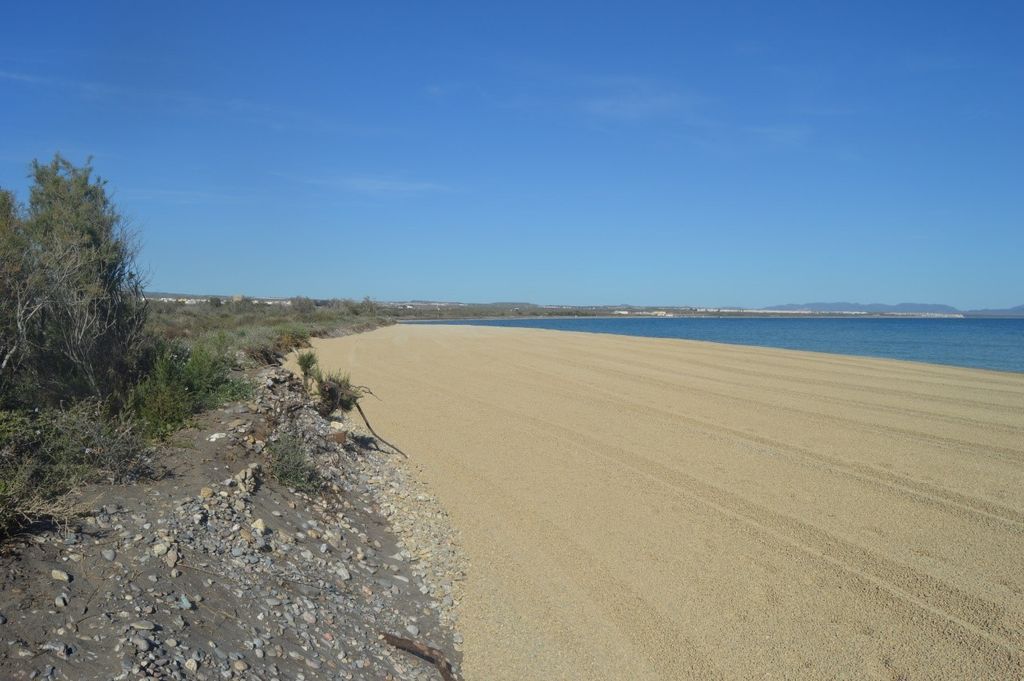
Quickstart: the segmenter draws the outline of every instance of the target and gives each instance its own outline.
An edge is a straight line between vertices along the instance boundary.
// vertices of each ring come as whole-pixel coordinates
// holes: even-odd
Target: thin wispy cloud
[[[52,82],[48,79],[42,77],[29,74],[0,70],[0,80],[12,81],[39,84],[46,84]]]
[[[504,109],[519,110],[532,115],[574,117],[588,129],[601,133],[615,133],[623,129],[633,130],[642,127],[720,156],[734,157],[743,154],[800,150],[812,144],[815,138],[814,129],[803,121],[808,115],[852,115],[856,110],[838,108],[802,111],[780,111],[774,120],[760,120],[746,115],[721,95],[700,91],[681,84],[641,75],[598,75],[573,72],[561,67],[529,62],[516,68],[517,83],[504,94],[483,93],[478,89],[466,88],[486,104]],[[447,89],[432,85],[424,91],[433,98],[448,94]],[[786,120],[787,114],[795,120]]]
[[[614,78],[591,79],[589,84],[605,89],[603,95],[581,99],[581,109],[590,117],[649,125],[655,125],[710,150],[734,154],[744,150],[753,151],[796,149],[808,145],[813,137],[813,129],[803,124],[735,120],[736,116],[727,116],[718,111],[721,107],[720,98],[644,78],[618,77]]]
[[[238,193],[198,190],[155,189],[139,188],[125,188],[116,192],[116,197],[130,201],[151,202],[184,205],[237,202],[251,200],[253,196]]]
[[[777,148],[784,147],[798,147],[803,146],[809,142],[812,136],[812,131],[809,127],[794,125],[753,125],[749,126],[740,126],[739,130],[746,135],[766,145]]]
[[[679,111],[687,105],[685,99],[678,95],[667,93],[629,92],[586,99],[581,102],[581,107],[585,112],[593,115],[619,119],[632,120],[643,119],[671,114]]]
[[[824,105],[817,104],[813,105],[803,106],[794,109],[794,114],[819,117],[840,117],[861,115],[866,111],[864,107],[849,105]]]
[[[691,146],[718,157],[731,158],[769,152],[796,151],[806,147],[813,141],[814,129],[799,125],[747,125],[722,122],[713,122],[705,125],[686,127],[670,133],[671,137]]]
[[[36,74],[0,70],[0,80],[63,90],[87,100],[115,107],[155,106],[162,110],[190,116],[226,119],[236,123],[246,123],[279,130],[302,130],[307,132],[372,135],[390,132],[380,127],[351,125],[340,122],[335,118],[280,105],[268,105],[243,97],[211,97],[192,92],[128,87],[105,82],[62,79]]]
[[[304,184],[372,198],[397,198],[422,196],[455,191],[452,187],[440,183],[389,176],[356,174],[352,175],[328,176],[319,178],[295,177],[273,172],[273,175]]]
[[[372,196],[402,196],[451,191],[447,186],[432,182],[403,180],[387,178],[364,176],[353,176],[337,179],[337,186],[347,190]]]
[[[940,54],[932,53],[919,53],[906,56],[901,60],[900,65],[904,71],[915,74],[953,72],[970,68],[968,61],[959,55],[944,53]]]
[[[657,79],[633,74],[588,74],[568,69],[559,65],[529,61],[510,65],[509,69],[514,75],[511,86],[506,86],[503,92],[494,87],[473,89],[485,104],[505,109],[520,110],[536,114],[582,115],[592,123],[635,123],[674,118],[699,119],[700,108],[711,99],[700,93]]]
[[[585,78],[583,82],[588,92],[579,99],[579,108],[588,115],[626,121],[636,121],[677,116],[693,117],[707,98],[700,95],[648,79],[633,77]]]

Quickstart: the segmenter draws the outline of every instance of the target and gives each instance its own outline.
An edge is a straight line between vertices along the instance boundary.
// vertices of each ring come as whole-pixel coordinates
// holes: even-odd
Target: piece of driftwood
[[[363,420],[369,430],[378,440],[406,458],[408,458],[408,455],[400,449],[377,434],[369,422],[361,406],[356,401],[355,406]]]
[[[386,633],[381,633],[386,642],[399,649],[412,654],[432,664],[436,667],[444,681],[457,681],[451,666],[443,652],[437,649],[415,641]]]

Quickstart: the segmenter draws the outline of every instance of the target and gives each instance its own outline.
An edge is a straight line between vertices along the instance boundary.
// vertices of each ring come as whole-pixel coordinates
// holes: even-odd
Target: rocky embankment
[[[162,480],[128,487],[104,487],[83,491],[82,504],[90,510],[73,526],[27,535],[10,543],[0,561],[0,678],[7,679],[370,679],[439,679],[444,672],[425,658],[440,652],[450,664],[449,679],[457,676],[461,638],[455,631],[455,609],[463,567],[443,510],[408,474],[408,465],[351,422],[325,420],[313,408],[300,383],[282,367],[269,367],[257,373],[254,399],[204,415],[197,428],[182,432],[156,459],[169,472]],[[284,432],[301,437],[325,483],[323,494],[307,495],[281,486],[267,475],[268,454]],[[400,641],[421,651],[419,657],[395,646]]]

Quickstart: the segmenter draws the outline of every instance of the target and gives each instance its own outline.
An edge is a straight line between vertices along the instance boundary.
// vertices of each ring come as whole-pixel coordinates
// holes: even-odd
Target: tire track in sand
[[[513,613],[524,640],[542,640],[551,617],[587,641],[546,640],[542,658],[503,656],[516,648],[466,636],[466,668],[473,678],[543,678],[577,658],[592,678],[691,678],[773,676],[791,678],[1021,678],[1024,640],[1020,526],[1022,508],[960,493],[953,476],[928,483],[913,476],[915,461],[908,461],[903,476],[852,459],[850,446],[840,455],[824,454],[785,438],[807,423],[826,433],[878,432],[920,452],[932,444],[914,424],[928,414],[906,414],[907,436],[881,422],[847,423],[814,416],[814,394],[785,411],[770,403],[702,389],[708,403],[700,418],[686,412],[687,401],[671,399],[672,379],[663,375],[646,400],[642,382],[604,366],[608,347],[626,347],[645,364],[669,345],[576,338],[569,333],[430,327],[416,330],[390,329],[328,342],[358,381],[370,384],[388,402],[371,404],[370,418],[412,453],[463,531],[476,570],[513,589],[532,565],[554,568],[528,578],[562,603],[522,601],[509,594],[498,612]],[[856,503],[884,502],[888,516],[873,516],[894,538],[919,537],[912,550],[895,550],[891,541],[853,533],[842,515]],[[834,364],[781,351],[750,353],[748,361],[770,372],[787,363],[826,375]],[[771,437],[723,424],[764,410],[794,426]],[[501,630],[481,592],[474,590],[472,569],[467,584],[467,621]],[[782,483],[799,495],[820,484],[842,501],[831,514],[812,513],[828,495],[793,501],[767,488]],[[591,669],[579,655],[589,646],[609,660],[636,653],[636,674],[616,666]],[[921,365],[909,371],[924,383],[964,380],[965,372]],[[627,640],[603,637],[600,627],[572,627],[572,614],[597,613]],[[942,536],[964,540],[978,555],[951,546],[930,558],[916,558],[915,550],[942,546]],[[481,547],[503,546],[509,541],[509,565],[488,560]],[[985,377],[992,387],[1011,394],[1024,380]],[[954,438],[972,452],[985,448],[967,434]],[[522,354],[531,342],[552,360]],[[731,347],[721,358],[730,363],[743,351]],[[693,607],[693,617],[670,609],[685,604]],[[332,368],[326,345],[320,362]],[[857,359],[834,363],[857,368]],[[711,588],[720,582],[740,591]],[[769,598],[750,600],[764,588]],[[666,565],[679,573],[669,582]],[[744,586],[743,573],[758,581]],[[692,346],[680,340],[681,356]],[[764,494],[753,482],[764,478]],[[713,346],[700,351],[713,358]]]

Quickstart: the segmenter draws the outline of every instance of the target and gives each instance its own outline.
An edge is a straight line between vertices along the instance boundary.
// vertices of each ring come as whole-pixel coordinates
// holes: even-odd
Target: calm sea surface
[[[684,318],[598,318],[441,321],[427,323],[485,325],[615,334],[646,337],[675,338],[888,358],[1008,371],[1024,372],[1024,319],[930,319],[908,318]]]

